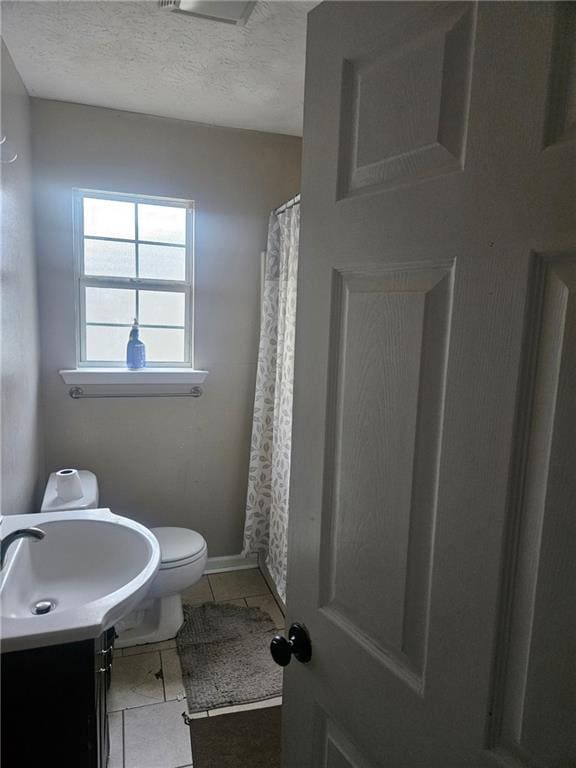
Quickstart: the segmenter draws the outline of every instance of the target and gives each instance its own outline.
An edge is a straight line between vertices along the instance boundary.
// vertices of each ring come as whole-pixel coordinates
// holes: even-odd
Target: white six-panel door
[[[307,666],[293,661],[285,672],[284,768],[477,768],[484,766],[575,768],[576,759],[576,13],[574,4],[328,2],[309,15],[302,199],[302,225],[297,330],[287,620],[304,622],[311,636],[314,657]]]

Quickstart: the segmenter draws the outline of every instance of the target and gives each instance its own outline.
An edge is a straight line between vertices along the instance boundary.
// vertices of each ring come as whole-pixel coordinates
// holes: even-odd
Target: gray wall
[[[258,339],[260,253],[265,247],[269,210],[299,191],[301,141],[293,137],[220,128],[46,100],[33,100],[33,133],[42,356],[42,383],[45,399],[46,459],[48,472],[67,465],[93,470],[100,478],[101,504],[150,525],[192,526],[206,535],[211,556],[236,554],[241,550]],[[197,206],[195,342],[195,366],[210,370],[202,398],[98,400],[71,401],[57,370],[75,366],[73,251],[72,246],[72,189],[76,187],[195,199]]]
[[[3,156],[17,152],[19,156],[14,164],[2,164],[1,237],[2,264],[1,271],[1,420],[1,512],[5,514],[30,512],[37,509],[42,449],[38,401],[39,356],[36,281],[33,235],[30,130],[30,103],[27,93],[3,41],[1,45],[1,116],[2,132],[8,137]]]

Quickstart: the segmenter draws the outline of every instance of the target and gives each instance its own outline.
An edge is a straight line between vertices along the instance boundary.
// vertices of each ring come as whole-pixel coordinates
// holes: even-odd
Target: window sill
[[[75,385],[142,385],[165,384],[202,384],[210,372],[203,370],[196,370],[188,368],[145,368],[137,370],[132,370],[124,368],[87,368],[59,370],[61,377],[66,384]]]

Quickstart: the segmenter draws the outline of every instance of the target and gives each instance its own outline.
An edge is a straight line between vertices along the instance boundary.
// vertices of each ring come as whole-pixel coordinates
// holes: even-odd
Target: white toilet
[[[158,642],[173,638],[184,621],[180,594],[202,578],[207,559],[207,544],[202,535],[188,528],[172,527],[158,527],[151,529],[159,541],[161,553],[161,564],[145,599],[135,611],[116,624],[115,628],[118,635],[116,646],[120,648],[147,643]],[[92,472],[84,470],[63,470],[50,475],[45,491],[41,512],[98,508],[99,500],[98,480]],[[73,499],[66,499],[71,495],[76,495]]]

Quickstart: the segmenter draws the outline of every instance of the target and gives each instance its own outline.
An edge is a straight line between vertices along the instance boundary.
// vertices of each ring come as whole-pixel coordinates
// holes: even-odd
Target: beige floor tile
[[[201,711],[203,712],[189,713],[187,716],[189,720],[200,719],[202,719],[208,717],[209,713],[208,711]]]
[[[186,694],[182,679],[182,675],[180,663],[177,651],[173,649],[161,651],[162,666],[164,685],[165,700],[183,700]]]
[[[160,653],[156,652],[125,657],[116,658],[113,663],[112,678],[108,708],[110,712],[157,703],[164,701],[164,690],[162,677]]]
[[[176,647],[176,643],[175,639],[170,639],[168,640],[159,642],[133,646],[122,649],[124,657],[142,654],[156,651],[160,651],[168,649],[172,649]]]
[[[243,607],[247,607],[246,599],[244,598],[236,598],[232,599],[217,601],[219,603],[223,603],[240,606]]]
[[[252,596],[266,593],[268,590],[266,583],[258,569],[249,569],[209,575],[210,584],[216,601],[221,601]]]
[[[249,607],[257,607],[269,614],[276,628],[281,629],[285,627],[285,619],[274,597],[270,593],[246,598],[246,602]]]
[[[123,712],[111,712],[108,716],[109,732],[110,746],[109,759],[107,768],[124,768],[123,739]]]
[[[187,605],[193,607],[199,607],[207,603],[215,602],[214,600],[198,599],[182,598],[183,605]]]
[[[213,601],[214,597],[210,585],[209,580],[207,576],[203,576],[198,582],[182,593],[182,601],[189,604],[200,604]]]
[[[192,759],[189,728],[184,721],[182,713],[186,708],[183,701],[171,701],[128,710],[124,713],[125,723],[125,768],[179,768],[191,764]]]
[[[230,714],[253,710],[266,708],[274,706],[280,706],[282,703],[282,696],[265,700],[238,705],[209,710],[208,713],[209,717],[212,717],[226,714]]]

